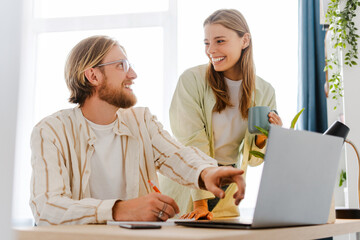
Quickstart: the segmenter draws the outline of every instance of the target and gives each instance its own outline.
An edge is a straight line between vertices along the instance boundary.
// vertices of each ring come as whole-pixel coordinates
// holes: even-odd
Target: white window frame
[[[163,117],[162,122],[166,130],[170,130],[168,113],[172,97],[179,75],[179,62],[186,67],[190,67],[186,64],[183,64],[178,57],[182,54],[178,52],[178,33],[180,28],[178,25],[178,0],[168,0],[169,6],[168,11],[140,13],[108,15],[84,17],[58,18],[34,18],[32,11],[34,0],[23,1],[23,34],[21,51],[22,67],[20,71],[21,79],[19,91],[19,104],[16,143],[14,195],[15,202],[13,210],[13,218],[18,224],[28,224],[29,218],[22,222],[25,217],[30,217],[29,214],[24,214],[19,210],[24,204],[24,200],[30,214],[30,209],[28,204],[29,194],[29,186],[31,169],[30,162],[31,153],[29,145],[31,132],[36,123],[34,107],[35,102],[36,68],[37,41],[39,34],[44,33],[92,30],[115,29],[150,27],[159,27],[163,28],[163,80]],[[184,42],[184,45],[193,44],[199,46],[198,51],[203,51],[200,47],[198,39],[193,39],[191,35],[186,37],[191,40]],[[193,56],[190,50],[186,52],[186,57]],[[268,52],[266,48],[256,48],[260,51]],[[280,70],[275,62],[274,72]],[[224,8],[233,6],[227,5],[226,1],[223,1]],[[293,76],[289,76],[289,80],[296,78],[295,72]],[[248,169],[248,178],[251,174],[252,168]],[[274,86],[278,92],[282,87]],[[202,22],[193,23],[201,26]],[[271,37],[272,31],[270,31],[268,36]],[[291,113],[284,113],[283,114],[292,115]],[[296,112],[296,107],[294,106],[294,112]],[[192,19],[192,15],[187,17]],[[246,20],[251,21],[251,17]],[[267,26],[263,28],[267,31]],[[202,64],[201,61],[196,64]],[[19,202],[22,206],[19,207]],[[239,2],[239,9],[241,5]]]
[[[24,2],[23,17],[23,25],[25,26],[23,30],[22,49],[22,64],[19,94],[18,114],[15,161],[13,218],[14,225],[28,225],[33,220],[28,218],[30,211],[27,203],[30,196],[29,191],[23,191],[29,188],[31,170],[30,161],[31,153],[29,145],[31,132],[35,123],[34,114],[36,76],[36,65],[37,41],[38,35],[44,33],[78,31],[91,30],[114,29],[155,27],[163,27],[163,60],[164,68],[163,75],[164,82],[163,91],[163,123],[166,129],[170,129],[168,117],[168,112],[172,95],[176,85],[177,75],[177,0],[169,0],[169,6],[168,11],[95,16],[89,16],[62,18],[35,18],[32,11],[28,11],[34,8],[34,0]],[[28,206],[29,213],[26,213],[23,209]]]

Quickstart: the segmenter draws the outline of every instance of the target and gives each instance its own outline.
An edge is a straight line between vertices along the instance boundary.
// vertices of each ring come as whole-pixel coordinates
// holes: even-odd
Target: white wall
[[[342,113],[346,124],[350,128],[350,132],[347,138],[355,144],[357,148],[360,148],[360,97],[359,93],[360,87],[360,61],[358,60],[358,65],[351,68],[345,65],[342,67],[342,73],[344,84],[344,98],[340,99],[340,104],[335,111],[334,108],[336,102],[329,97],[328,100],[328,121],[329,127],[335,120],[340,120]],[[334,191],[335,197],[335,202],[336,206],[343,206],[353,208],[359,207],[358,188],[358,175],[359,175],[357,158],[352,148],[347,143],[343,149],[342,159],[339,167],[336,186]],[[345,200],[344,187],[338,187],[338,181],[340,172],[342,169],[347,171],[347,181],[346,185],[348,188],[347,197]],[[357,239],[355,234],[345,234],[347,235],[336,236],[334,239],[338,240]],[[360,29],[360,10],[358,7],[357,12],[357,16],[354,20],[358,29]],[[327,49],[328,57],[334,51],[328,47]],[[330,37],[328,35],[326,43],[329,45]],[[342,56],[342,62],[344,62],[344,56]],[[358,46],[360,45],[360,41],[358,41]],[[331,72],[329,72],[329,76],[331,76]],[[360,34],[359,30],[357,34]]]
[[[333,99],[332,100],[333,94],[329,92],[329,96],[327,99],[328,124],[329,128],[336,120],[343,121],[344,113],[344,100],[345,99],[341,98],[337,101]],[[334,191],[335,201],[335,206],[348,207],[348,201],[345,200],[344,190],[348,183],[344,183],[342,187],[339,187],[339,177],[342,170],[346,172],[345,153],[345,148],[344,146],[341,156],[340,165],[338,169],[337,174],[336,183]],[[335,53],[340,54],[340,51],[334,49],[330,46],[330,42],[331,36],[330,32],[328,30],[326,37],[326,47],[325,51],[327,52],[327,57],[331,56],[331,54]],[[328,75],[329,79],[335,70],[330,70],[329,68]],[[334,108],[336,105],[336,111]]]
[[[348,138],[350,140],[354,143],[360,151],[360,82],[360,60],[357,61],[358,65],[353,67],[349,67],[344,65],[343,71],[344,87],[344,105],[345,121],[346,125],[350,128],[350,132]],[[347,156],[346,160],[349,194],[349,207],[359,207],[358,186],[358,179],[359,171],[357,159],[354,150],[347,144],[346,149]],[[360,29],[360,9],[357,8],[355,20],[355,24],[357,28]],[[360,41],[358,41],[358,49],[360,45]],[[360,34],[360,32],[358,29],[357,34]],[[358,55],[359,59],[360,59],[360,55]]]
[[[347,139],[350,140],[360,149],[360,97],[359,93],[360,87],[360,60],[358,60],[358,65],[351,67],[343,64],[343,66],[341,70],[344,83],[344,98],[341,98],[338,103],[330,97],[328,99],[328,121],[329,127],[335,120],[340,120],[342,113],[346,124],[351,129]],[[343,158],[340,165],[338,173],[338,178],[341,169],[346,169],[347,173],[348,199],[346,202],[344,198],[343,188],[335,187],[335,202],[337,206],[355,207],[359,207],[358,186],[358,164],[355,152],[347,143],[344,148]],[[327,53],[330,57],[330,54],[335,51],[329,47],[331,34],[329,34],[326,41],[327,47]],[[357,16],[354,20],[357,27],[360,29],[360,10],[358,7],[357,12]],[[342,53],[342,62],[344,62],[344,53]],[[337,109],[334,111],[334,106],[338,104]],[[331,70],[328,75],[331,76]],[[359,30],[356,34],[360,34]],[[358,41],[358,45],[360,45],[360,41]]]
[[[1,34],[0,43],[0,68],[1,76],[0,99],[1,118],[0,123],[0,151],[2,163],[0,169],[0,187],[2,194],[0,201],[0,227],[1,239],[12,239],[11,222],[11,211],[13,172],[13,167],[15,148],[16,124],[18,94],[20,51],[20,24],[22,4],[21,0],[2,1],[0,12],[0,30]]]

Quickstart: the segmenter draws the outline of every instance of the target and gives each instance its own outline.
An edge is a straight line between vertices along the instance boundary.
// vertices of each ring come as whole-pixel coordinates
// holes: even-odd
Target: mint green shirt
[[[212,113],[216,100],[213,91],[205,79],[207,64],[194,67],[187,70],[180,76],[172,101],[170,108],[170,121],[172,132],[179,141],[185,145],[197,147],[209,156],[214,157],[214,141],[212,125]],[[247,129],[243,142],[239,147],[239,159],[233,159],[238,166],[246,172],[247,166],[255,166],[259,165],[264,161],[248,154],[251,149],[265,153],[265,148],[259,149],[254,142],[255,134],[250,134]],[[172,197],[178,195],[175,199],[182,210],[186,211],[191,211],[192,207],[187,205],[197,200],[215,198],[212,193],[202,190],[190,190],[191,200],[185,199],[190,196],[184,193],[179,195],[179,189],[168,184],[161,180],[166,189],[162,189],[163,193]],[[272,109],[276,109],[275,92],[271,85],[259,77],[256,77],[255,88],[255,93],[253,97],[252,106],[268,106]],[[236,192],[236,186],[228,188],[225,199],[220,200],[220,201],[213,211],[214,216],[234,216],[238,215],[237,207],[234,204],[231,192]],[[219,205],[224,207],[224,205],[221,201],[229,203],[228,211],[219,208],[219,215],[215,214]]]

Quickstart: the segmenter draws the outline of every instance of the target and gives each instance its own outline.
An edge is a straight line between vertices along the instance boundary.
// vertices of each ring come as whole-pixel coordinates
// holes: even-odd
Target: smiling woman
[[[217,160],[219,166],[237,167],[243,170],[245,175],[248,166],[258,166],[264,161],[248,154],[250,150],[265,152],[265,137],[256,137],[247,130],[248,108],[255,106],[267,106],[271,109],[276,109],[275,91],[271,85],[256,75],[253,58],[253,47],[250,30],[244,17],[237,9],[221,9],[214,12],[206,18],[203,24],[204,32],[205,53],[209,60],[209,64],[203,64],[187,69],[180,77],[170,106],[170,120],[173,133],[184,145],[195,147]],[[238,209],[231,198],[237,188],[233,185],[224,186],[225,198],[221,199],[216,198],[208,192],[196,190],[182,189],[182,195],[176,198],[177,192],[180,192],[178,184],[174,183],[170,180],[163,179],[162,184],[167,186],[163,191],[166,195],[173,196],[178,203],[183,214],[190,211],[184,218],[206,218],[210,220],[214,217],[231,217],[240,215]],[[275,113],[268,114],[270,124],[282,125],[281,118]]]
[[[250,33],[242,33],[240,37],[236,32],[219,24],[205,24],[204,28],[205,36],[204,45],[205,43],[205,50],[206,54],[212,63],[214,67],[215,71],[221,72],[220,71],[224,72],[224,76],[230,79],[237,79],[241,72],[239,72],[238,68],[233,67],[237,62],[241,55],[242,50],[244,50],[249,46],[250,40]],[[242,76],[239,78],[242,79]]]
[[[276,97],[277,109],[285,126],[289,126],[292,118],[296,113],[297,109],[297,75],[298,28],[298,2],[294,1],[280,0],[275,3],[270,1],[256,1],[234,0],[219,1],[213,0],[199,0],[197,1],[178,1],[178,31],[179,39],[178,46],[179,66],[178,71],[179,75],[187,69],[196,65],[208,63],[207,57],[204,53],[204,31],[202,23],[207,16],[216,10],[226,8],[234,8],[240,11],[244,15],[251,30],[251,38],[254,49],[254,61],[256,69],[256,74],[270,83],[276,91]],[[258,167],[252,168],[248,168],[246,179],[247,179],[246,198],[240,203],[240,211],[242,215],[247,214],[255,205],[262,167],[262,164]],[[281,9],[287,9],[283,12]]]
[[[169,130],[168,112],[172,95],[176,85],[179,74],[189,67],[209,62],[204,52],[204,38],[202,22],[214,10],[222,8],[236,8],[244,14],[252,30],[252,39],[255,46],[254,56],[258,74],[271,83],[277,91],[278,112],[283,116],[284,123],[290,120],[296,111],[297,61],[297,1],[280,0],[275,2],[265,1],[227,0],[223,1],[207,0],[188,1],[162,0],[153,1],[143,0],[103,0],[100,5],[98,0],[35,0],[26,1],[27,9],[24,21],[34,23],[25,26],[27,31],[23,39],[24,52],[22,73],[23,77],[20,87],[19,114],[20,120],[18,127],[15,180],[13,217],[17,222],[32,218],[28,203],[30,171],[29,156],[30,156],[29,143],[31,129],[36,122],[59,109],[74,107],[66,101],[70,96],[63,77],[65,59],[72,46],[80,40],[92,35],[107,35],[113,37],[126,47],[128,60],[134,64],[134,68],[138,76],[132,88],[135,94],[139,97],[138,106],[148,106],[164,125]],[[247,192],[248,198],[240,205],[244,206],[253,204],[253,194]],[[248,179],[252,175],[251,168],[248,172]],[[254,188],[248,185],[248,190]],[[279,91],[285,87],[286,91]]]

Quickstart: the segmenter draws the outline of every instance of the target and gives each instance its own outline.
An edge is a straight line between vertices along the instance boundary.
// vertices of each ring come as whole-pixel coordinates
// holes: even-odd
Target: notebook
[[[261,228],[324,224],[327,222],[340,159],[341,151],[343,143],[343,138],[305,131],[297,131],[290,129],[286,129],[272,124],[270,127],[267,147],[257,200],[252,221],[242,222],[242,219],[230,219],[187,221],[174,222],[179,225],[195,227],[220,228]]]

